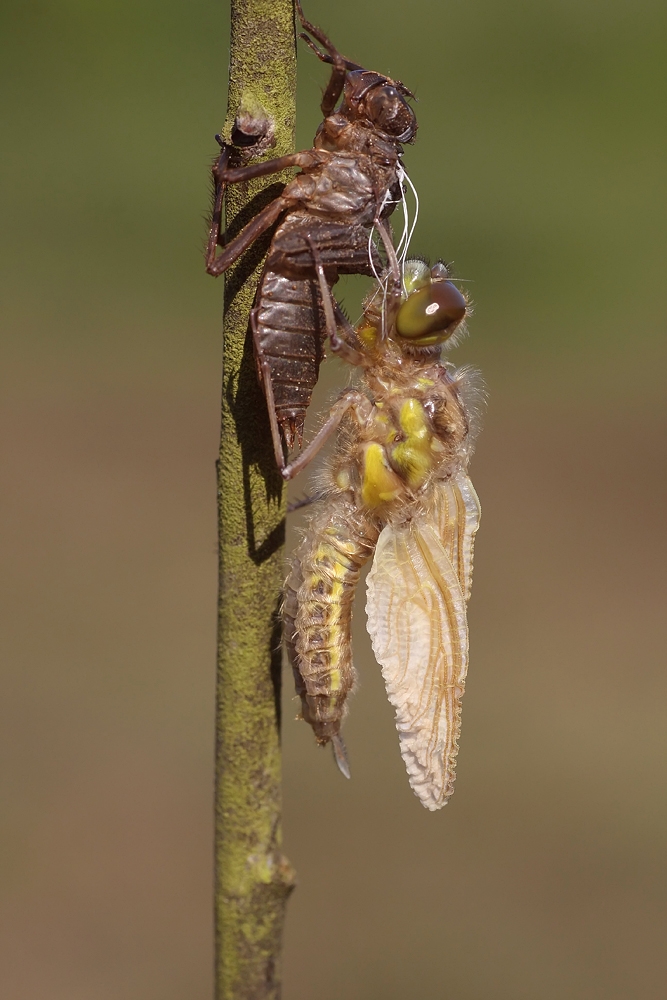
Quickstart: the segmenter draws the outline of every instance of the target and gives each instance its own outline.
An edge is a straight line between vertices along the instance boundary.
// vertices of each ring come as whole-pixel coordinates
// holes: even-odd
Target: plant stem
[[[220,557],[216,718],[215,867],[215,1000],[278,1000],[280,993],[280,952],[286,900],[294,884],[294,873],[281,852],[280,670],[281,666],[279,608],[282,588],[285,511],[282,481],[275,467],[265,401],[258,383],[247,322],[269,238],[255,244],[225,276],[222,418],[218,481]],[[294,150],[296,63],[293,0],[231,0],[231,51],[228,111],[223,137],[230,143],[235,122],[265,116],[270,123],[275,141],[268,155],[281,156]],[[228,188],[226,199],[226,227],[233,235],[275,195],[286,176],[276,175]]]

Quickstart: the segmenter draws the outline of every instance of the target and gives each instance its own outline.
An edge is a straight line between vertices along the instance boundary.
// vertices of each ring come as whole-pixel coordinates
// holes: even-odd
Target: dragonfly
[[[328,295],[341,274],[374,275],[388,262],[395,269],[396,255],[388,218],[399,202],[405,203],[405,186],[411,184],[402,163],[403,144],[414,142],[418,123],[409,101],[413,94],[401,83],[344,58],[321,30],[306,20],[298,0],[296,7],[304,31],[300,36],[323,62],[331,66],[331,75],[320,105],[323,116],[311,149],[249,165],[235,165],[235,148],[216,136],[222,150],[213,167],[214,203],[206,256],[206,271],[215,277],[225,272],[260,236],[276,225],[250,317],[258,376],[266,397],[276,464],[284,473],[287,463],[284,451],[302,443],[304,420],[319,373],[327,331],[322,295],[310,245],[317,247]],[[301,170],[232,240],[222,231],[221,220],[226,187],[293,167]],[[331,350],[339,351],[339,340],[332,328]]]
[[[295,462],[297,472],[312,460],[327,439],[336,433],[335,449],[319,479],[319,489],[309,510],[305,534],[292,559],[284,596],[284,632],[303,718],[312,728],[319,745],[331,743],[340,770],[349,778],[349,764],[340,731],[355,680],[351,639],[352,604],[363,566],[373,558],[367,584],[367,628],[395,715],[400,747],[412,789],[427,810],[441,809],[453,793],[468,655],[467,605],[471,588],[474,540],[480,522],[480,505],[468,474],[483,394],[475,373],[442,360],[442,350],[456,344],[468,310],[467,299],[451,280],[446,265],[409,260],[403,270],[400,293],[393,305],[386,278],[368,297],[360,323],[342,330],[345,358],[360,369],[359,385],[341,394],[315,437]],[[313,250],[330,336],[334,335],[337,318],[324,273]]]

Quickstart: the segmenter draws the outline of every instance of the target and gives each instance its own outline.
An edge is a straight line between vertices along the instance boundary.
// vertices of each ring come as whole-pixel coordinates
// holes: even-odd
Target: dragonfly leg
[[[377,229],[380,234],[386,253],[392,282],[394,286],[394,291],[398,296],[400,302],[401,271],[389,230],[386,222],[382,219],[378,219],[375,224]]]
[[[214,202],[206,254],[207,267],[210,260],[214,259],[217,245],[220,241],[221,233],[222,204],[227,186],[227,182],[224,175],[232,147],[224,144],[220,155],[215,163],[212,171],[214,179]]]
[[[377,219],[375,225],[380,235],[387,257],[389,269],[389,280],[391,284],[391,288],[387,297],[390,311],[388,317],[383,310],[383,337],[387,336],[387,331],[392,327],[396,312],[401,302],[401,288],[402,280],[401,269],[387,224],[384,220]]]
[[[217,160],[213,168],[214,178],[222,180],[228,183],[237,183],[279,172],[292,167],[299,167],[306,170],[311,169],[330,157],[329,152],[314,150],[305,150],[261,162],[237,167],[230,167],[225,164],[219,167],[222,156]]]
[[[358,418],[362,419],[368,415],[371,405],[366,396],[355,390],[350,390],[343,395],[331,408],[329,415],[311,442],[306,446],[292,462],[286,465],[278,463],[284,480],[291,480],[313,460],[331,436],[337,429],[348,410],[353,409],[357,411]]]
[[[356,366],[369,366],[370,360],[359,348],[359,342],[355,330],[334,299],[334,307],[337,325],[335,334],[329,337],[332,351],[347,362]],[[346,333],[341,337],[341,326]]]
[[[282,212],[291,206],[291,202],[279,197],[255,217],[235,239],[225,244],[225,234],[221,232],[222,204],[227,186],[255,178],[272,174],[291,167],[311,168],[318,164],[322,157],[317,151],[304,151],[241,167],[228,167],[232,147],[225,144],[212,169],[215,187],[213,211],[206,253],[206,269],[209,274],[217,276],[227,270],[259,235],[271,226]],[[215,257],[217,245],[225,247],[223,253]]]
[[[272,375],[269,363],[258,349],[258,336],[256,316],[256,311],[254,307],[250,313],[250,323],[254,341],[256,357],[260,359],[259,363],[267,406],[269,418],[274,455],[277,466],[282,472],[285,467],[285,458],[283,446],[283,440],[277,418],[272,381]]]
[[[314,25],[305,18],[300,2],[296,0],[296,7],[299,18],[305,31],[319,42],[327,52],[321,51],[307,34],[301,33],[300,37],[305,41],[321,61],[332,65],[332,71],[330,79],[322,98],[321,107],[322,113],[326,118],[330,115],[342,93],[345,82],[347,71],[351,69],[359,69],[360,67],[346,60],[337,50],[323,31]]]
[[[307,240],[312,254],[319,285],[325,316],[327,334],[333,352],[349,363],[358,366],[362,366],[368,363],[366,357],[358,348],[358,342],[355,331],[334,299],[327,281],[318,248],[312,238],[308,235]],[[345,336],[341,338],[340,331],[341,325],[345,331]]]
[[[283,212],[292,206],[292,202],[280,196],[273,201],[254,217],[251,221],[232,241],[225,245],[223,251],[215,257],[216,243],[213,239],[213,230],[208,244],[206,258],[206,269],[209,274],[217,276],[226,271],[245,251],[257,238],[274,224]]]

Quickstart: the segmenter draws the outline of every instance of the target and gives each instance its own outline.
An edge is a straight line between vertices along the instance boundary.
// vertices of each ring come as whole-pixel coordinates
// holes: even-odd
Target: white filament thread
[[[415,231],[419,215],[419,197],[416,188],[402,165],[399,164],[398,172],[399,180],[401,184],[402,196],[407,228],[407,209],[405,193],[403,186],[404,180],[410,188],[412,192],[415,203],[414,216],[402,251],[399,256],[399,250],[403,241],[403,236],[396,251],[401,265],[402,277],[404,283],[404,267],[411,241]]]
[[[406,291],[405,284],[404,267],[412,238],[417,224],[419,213],[419,199],[416,188],[400,161],[397,166],[397,177],[401,193],[400,201],[403,208],[403,230],[398,244],[396,248],[396,254],[400,267],[403,290]],[[385,322],[388,280],[390,275],[386,271],[383,279],[377,272],[373,258],[373,237],[375,233],[376,222],[380,217],[384,208],[390,201],[390,190],[387,188],[369,234],[368,243],[368,253],[370,265],[374,276],[379,286],[373,299],[382,291],[383,302],[382,307],[382,336],[386,337]],[[405,189],[405,184],[410,187],[415,203],[414,215],[411,224]]]

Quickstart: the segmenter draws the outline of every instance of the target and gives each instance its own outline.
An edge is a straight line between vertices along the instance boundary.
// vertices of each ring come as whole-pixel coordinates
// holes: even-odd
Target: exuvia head
[[[466,298],[449,278],[446,266],[441,261],[431,268],[422,260],[410,260],[405,263],[404,276],[405,298],[398,310],[395,323],[395,339],[409,349],[429,348],[441,345],[449,341],[466,316],[467,308]]]
[[[359,68],[347,73],[343,93],[343,99],[340,110],[345,117],[368,124],[401,143],[414,141],[417,130],[417,122],[416,117],[406,98],[413,96],[404,85],[374,72]]]
[[[332,66],[332,75],[323,98],[322,109],[326,116],[332,113],[338,98],[343,97],[337,112],[351,121],[358,122],[381,132],[400,143],[413,141],[417,131],[416,116],[406,99],[415,97],[401,82],[366,69],[342,56],[321,29],[314,25],[305,18],[299,0],[295,0],[296,11],[306,33],[299,34],[320,60]],[[323,46],[324,51],[318,48],[313,39]]]

